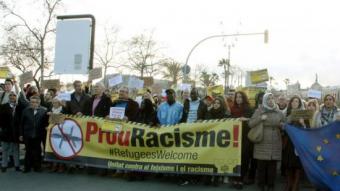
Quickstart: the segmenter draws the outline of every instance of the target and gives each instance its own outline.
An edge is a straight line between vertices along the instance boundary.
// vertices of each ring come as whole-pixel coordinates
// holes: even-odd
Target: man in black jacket
[[[184,102],[183,115],[181,122],[194,122],[197,120],[204,120],[207,112],[207,106],[203,101],[199,99],[198,94],[198,90],[195,88],[193,88],[190,93],[190,99],[186,99]]]
[[[92,116],[101,117],[105,117],[109,115],[110,111],[110,107],[112,103],[111,98],[107,97],[104,93],[104,85],[101,83],[97,83],[94,87],[94,95],[84,104],[84,108],[82,113],[85,115]]]
[[[19,129],[22,110],[24,109],[23,105],[16,104],[17,96],[15,92],[9,92],[9,102],[1,106],[0,111],[0,131],[1,131],[0,135],[2,142],[3,155],[2,158],[2,172],[6,172],[8,165],[8,157],[11,151],[14,160],[14,164],[16,171],[20,171],[19,152]]]
[[[35,171],[39,172],[41,169],[41,145],[40,145],[44,130],[48,125],[48,118],[46,109],[40,106],[41,101],[39,96],[32,96],[30,99],[30,106],[25,109],[22,114],[21,120],[20,139],[22,141],[24,141],[26,151],[25,156],[24,171],[25,173],[30,172],[31,168],[33,167]]]
[[[126,87],[122,87],[119,91],[119,99],[114,101],[112,105],[112,107],[124,107],[125,109],[125,117],[128,121],[132,121],[136,122],[138,119],[139,106],[138,103],[130,98],[129,97],[129,89]]]
[[[90,96],[83,91],[81,81],[76,80],[73,84],[75,92],[71,94],[71,100],[67,102],[66,103],[65,112],[68,114],[76,115],[80,115],[84,114],[81,112],[84,110],[86,101],[87,102],[89,102],[90,98]]]

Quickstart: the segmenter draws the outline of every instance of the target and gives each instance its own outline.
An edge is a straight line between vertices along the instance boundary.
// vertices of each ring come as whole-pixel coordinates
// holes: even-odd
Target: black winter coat
[[[127,104],[125,111],[125,116],[127,116],[129,121],[137,122],[138,120],[139,106],[137,102],[129,98],[127,101]],[[112,105],[112,107],[116,107],[118,105],[122,102],[126,101],[127,100],[115,100]]]
[[[16,105],[14,115],[13,117],[13,109],[10,105],[10,103],[6,103],[8,104],[1,105],[0,108],[0,127],[1,131],[0,136],[0,140],[6,142],[19,142],[20,128],[20,122],[23,110],[26,108],[21,104]]]
[[[95,109],[93,116],[101,117],[105,117],[109,115],[110,111],[110,106],[111,108],[112,103],[111,99],[104,94],[103,94],[96,108]],[[92,109],[93,103],[95,99],[95,96],[92,96],[84,105],[83,112],[81,112],[85,115],[92,116]]]
[[[207,106],[201,99],[199,105],[197,112],[197,120],[202,120],[206,119],[207,114],[208,110]],[[184,103],[183,114],[181,121],[182,122],[187,122],[187,120],[190,108],[190,100],[188,99],[186,99]]]
[[[67,102],[66,101],[66,105],[65,110],[66,114],[70,114],[74,115],[78,113],[79,112],[83,112],[85,107],[85,105],[91,98],[88,94],[84,93],[82,94],[79,103],[77,100],[75,96],[75,93],[72,93],[71,96],[71,100]]]
[[[26,107],[28,108],[24,109],[22,114],[21,121],[20,136],[21,134],[24,138],[42,138],[44,135],[45,129],[48,125],[48,117],[46,108],[42,107],[37,108],[37,112],[34,116],[34,109],[30,107]]]

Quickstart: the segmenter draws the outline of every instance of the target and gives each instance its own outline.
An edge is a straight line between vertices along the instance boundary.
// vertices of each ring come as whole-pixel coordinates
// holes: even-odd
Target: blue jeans
[[[11,154],[12,154],[14,161],[15,168],[20,166],[19,155],[19,145],[18,143],[8,142],[1,142],[2,148],[2,166],[3,168],[7,168],[8,166],[8,159],[10,155]]]

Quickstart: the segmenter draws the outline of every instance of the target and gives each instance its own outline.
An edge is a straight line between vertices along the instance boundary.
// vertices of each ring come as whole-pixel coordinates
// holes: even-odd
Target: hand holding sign
[[[125,108],[123,107],[111,107],[110,110],[110,118],[113,119],[124,119],[125,113]]]

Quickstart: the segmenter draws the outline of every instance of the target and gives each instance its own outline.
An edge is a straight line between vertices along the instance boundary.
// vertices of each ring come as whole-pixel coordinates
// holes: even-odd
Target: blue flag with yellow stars
[[[288,125],[285,126],[285,129],[294,145],[304,169],[309,179],[317,188],[335,191],[340,191],[340,121],[335,122],[320,128],[310,129],[305,129]]]

